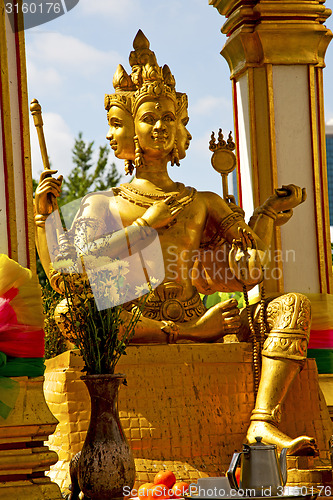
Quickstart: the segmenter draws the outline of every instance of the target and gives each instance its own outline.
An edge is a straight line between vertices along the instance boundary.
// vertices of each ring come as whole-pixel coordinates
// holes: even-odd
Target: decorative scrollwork
[[[270,357],[285,358],[291,359],[302,362],[306,359],[307,347],[309,337],[311,314],[310,302],[305,296],[295,293],[291,293],[279,297],[270,302],[267,308],[266,315],[266,320],[270,328],[270,332],[265,342],[263,349],[263,355]]]

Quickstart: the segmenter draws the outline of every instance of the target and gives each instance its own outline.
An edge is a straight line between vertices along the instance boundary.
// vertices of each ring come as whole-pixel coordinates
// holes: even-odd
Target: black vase
[[[133,455],[125,436],[119,419],[118,408],[118,392],[120,384],[125,380],[125,374],[106,374],[104,375],[89,375],[81,377],[89,391],[91,402],[91,415],[90,422],[78,465],[78,480],[81,491],[90,499],[95,500],[123,499],[124,494],[123,489],[126,485],[132,489],[135,481],[135,467]]]

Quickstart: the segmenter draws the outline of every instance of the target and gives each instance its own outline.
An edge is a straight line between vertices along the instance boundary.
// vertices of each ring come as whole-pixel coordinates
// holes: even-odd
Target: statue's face
[[[150,156],[154,158],[161,158],[167,156],[173,148],[175,140],[177,127],[174,102],[170,99],[166,97],[162,97],[157,100],[146,101],[139,106],[134,120],[135,126],[135,131],[144,154],[146,157]]]
[[[111,106],[111,107],[107,115],[110,127],[106,137],[106,139],[110,141],[110,145],[114,152],[116,157],[120,159],[128,159],[126,160],[134,159],[134,150],[135,150],[133,138],[135,134],[134,127],[134,122],[131,114],[118,106]]]
[[[191,135],[186,127],[189,120],[187,107],[184,107],[178,117],[178,121],[176,137],[179,156],[179,159],[183,159],[186,155],[186,151],[188,148],[192,139]]]

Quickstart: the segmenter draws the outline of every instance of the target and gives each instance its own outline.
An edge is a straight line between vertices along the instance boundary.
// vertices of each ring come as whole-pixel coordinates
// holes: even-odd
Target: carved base
[[[323,461],[319,459],[311,457],[302,456],[300,457],[287,457],[288,477],[288,486],[302,486],[309,489],[311,488],[322,487],[324,488],[320,495],[326,498],[331,496],[333,493],[333,480],[332,467],[328,461]]]
[[[0,418],[0,498],[11,500],[56,500],[62,498],[59,486],[51,482],[50,478],[45,476],[45,472],[49,470],[51,465],[57,463],[57,454],[43,444],[56,429],[57,421],[50,411],[45,401],[43,390],[43,377],[30,378],[26,377],[17,377],[14,379],[20,383],[20,391],[14,409],[7,419]]]
[[[122,424],[133,451],[135,459],[137,484],[151,480],[156,472],[165,467],[174,471],[177,478],[193,482],[203,476],[220,476],[225,474],[234,451],[241,450],[254,404],[251,346],[245,343],[231,344],[197,344],[141,346],[130,346],[117,367],[117,371],[126,374],[128,385],[121,388],[119,395],[119,407]],[[51,468],[49,476],[65,489],[70,482],[68,468],[70,459],[81,449],[89,422],[89,396],[81,379],[82,359],[73,350],[46,362],[47,366],[44,389],[47,402],[59,421],[56,433],[49,438],[49,446],[59,454],[59,462]],[[305,368],[293,383],[282,410],[281,430],[292,437],[305,434],[313,436],[317,439],[320,455],[314,466],[330,466],[328,442],[332,433],[332,425],[325,402],[319,391],[315,360],[307,360]]]
[[[4,500],[58,500],[63,499],[60,492],[59,486],[51,481],[48,477],[44,479],[49,481],[47,482],[39,484],[40,483],[33,484],[29,481],[13,482],[7,482],[3,484],[0,484],[0,498]]]

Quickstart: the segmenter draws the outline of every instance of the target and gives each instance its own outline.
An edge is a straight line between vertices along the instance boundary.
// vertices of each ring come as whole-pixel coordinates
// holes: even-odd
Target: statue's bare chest
[[[195,249],[199,247],[205,221],[205,212],[200,205],[202,204],[197,198],[193,198],[183,209],[170,224],[157,230],[161,243],[162,249],[169,245],[175,245],[180,249]],[[149,207],[143,206],[139,203],[134,203],[133,201],[127,200],[117,195],[110,203],[110,211],[120,217],[125,228],[132,225],[135,220],[144,216],[144,214]]]

